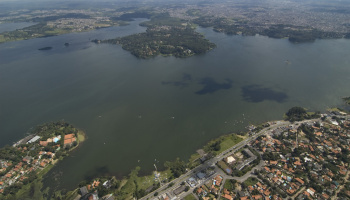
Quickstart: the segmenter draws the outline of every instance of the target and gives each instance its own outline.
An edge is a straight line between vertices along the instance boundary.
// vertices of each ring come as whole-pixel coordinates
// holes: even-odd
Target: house
[[[306,191],[311,195],[314,196],[315,192],[316,191],[312,188],[308,188]]]
[[[64,141],[64,146],[72,145],[76,140],[75,134],[67,134],[66,136],[65,134]]]
[[[263,196],[261,195],[252,195],[253,199],[257,200],[262,199],[263,199]]]
[[[215,182],[215,185],[220,186],[223,178],[221,177],[223,176],[218,175],[214,178]]]
[[[269,161],[270,165],[277,165],[278,162],[276,161],[271,160]]]
[[[304,181],[299,178],[296,178],[294,179],[302,185],[304,185]]]
[[[222,196],[222,197],[229,200],[233,200],[233,197],[231,195],[225,194],[223,195]]]
[[[48,144],[48,142],[46,141],[41,141],[38,143],[42,146],[46,147]]]
[[[322,196],[324,199],[329,199],[331,197],[325,193],[323,193]]]
[[[30,164],[30,163],[33,158],[34,157],[28,156],[27,156],[23,158],[22,161],[28,163],[26,164]]]

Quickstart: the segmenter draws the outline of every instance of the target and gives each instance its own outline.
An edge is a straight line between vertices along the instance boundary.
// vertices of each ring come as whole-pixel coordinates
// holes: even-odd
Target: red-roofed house
[[[233,200],[232,196],[228,195],[229,194],[226,194],[222,195],[222,197],[229,200]]]
[[[302,185],[304,185],[304,181],[299,178],[296,178],[294,179]]]
[[[40,145],[45,147],[46,145],[47,147],[48,143],[47,141],[40,141],[39,143]]]
[[[258,200],[263,198],[263,196],[261,195],[252,195],[253,199]]]
[[[67,134],[66,136],[65,134],[64,141],[64,146],[70,145],[77,140],[76,139],[76,138],[74,134]]]
[[[275,165],[277,165],[277,161],[274,161],[270,160],[270,162],[269,160],[270,164]]]

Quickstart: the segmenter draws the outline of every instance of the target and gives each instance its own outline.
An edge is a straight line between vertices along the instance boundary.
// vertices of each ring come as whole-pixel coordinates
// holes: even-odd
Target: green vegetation
[[[211,141],[206,145],[204,146],[204,150],[208,153],[212,153],[216,155],[226,150],[242,141],[246,137],[242,136],[238,136],[237,134],[228,134],[230,135],[225,135]]]
[[[219,32],[223,32],[227,34],[235,35],[239,35],[252,36],[258,34],[266,36],[273,38],[288,38],[289,41],[294,43],[311,42],[315,41],[316,39],[337,38],[342,38],[347,36],[344,34],[332,32],[325,32],[315,29],[308,27],[304,27],[288,25],[279,24],[271,26],[267,28],[263,26],[249,24],[247,20],[236,19],[220,18],[210,17],[200,17],[195,19],[193,22],[203,27],[213,27],[213,30]],[[199,14],[194,10],[189,10],[189,14],[193,16]]]
[[[190,194],[186,196],[185,195],[184,200],[196,200],[195,196],[192,194]]]
[[[319,112],[313,112],[308,114],[304,108],[300,107],[292,107],[291,110],[290,108],[286,114],[286,120],[290,121],[291,122],[297,121],[301,121],[305,119],[319,118],[320,117]]]
[[[186,170],[186,163],[183,161],[179,159],[181,158],[177,158],[176,160],[171,162],[169,161],[165,162],[164,166],[170,169],[172,173],[173,177],[173,178],[177,178],[183,174]]]
[[[200,157],[201,159],[201,155],[200,155],[197,153],[193,154],[192,154],[189,159],[188,162],[188,168],[192,169],[197,166],[201,164]]]
[[[231,169],[224,161],[220,160],[220,162],[219,160],[217,164],[219,167],[220,168],[226,173],[227,173],[226,169]],[[231,175],[230,173],[229,175]]]
[[[234,179],[227,179],[224,184],[224,188],[230,191],[234,190],[235,188],[235,184],[238,182]]]
[[[306,28],[293,26],[285,25],[276,25],[266,29],[260,33],[259,34],[267,36],[274,38],[284,38],[288,37],[289,41],[294,43],[311,42],[315,41],[316,39],[337,38],[342,38],[343,36],[342,34],[330,32],[325,32],[310,28]]]
[[[350,105],[350,97],[346,97],[342,98],[345,102],[346,104]]]
[[[135,18],[147,18],[149,19],[152,15],[152,14],[146,11],[136,11],[132,13],[126,13],[118,17],[111,17],[112,20],[119,21],[117,20],[126,21],[131,21]]]
[[[254,177],[249,177],[245,182],[244,180],[244,184],[247,186],[251,186],[255,185],[258,181],[258,179]]]
[[[165,14],[161,14],[151,18],[151,21],[145,22],[140,25],[148,27],[147,28],[146,32],[127,36],[120,38],[105,40],[101,41],[97,40],[92,41],[97,42],[116,44],[121,44],[123,49],[129,51],[138,58],[144,58],[142,59],[158,56],[156,55],[170,56],[172,55],[176,57],[183,58],[198,54],[202,54],[216,46],[204,38],[204,36],[196,32],[192,26],[185,21],[176,18],[172,18]]]
[[[0,160],[3,162],[8,163],[6,169],[0,173],[5,186],[4,189],[3,194],[0,195],[0,199],[48,199],[48,188],[42,191],[42,178],[54,165],[57,161],[63,158],[72,148],[66,144],[66,148],[59,148],[64,146],[64,137],[66,134],[83,135],[83,133],[71,125],[63,121],[58,122],[52,122],[43,124],[36,127],[29,133],[31,134],[16,144],[16,146],[6,146],[0,149]],[[40,139],[31,143],[26,142],[33,137],[39,135]],[[9,184],[10,177],[17,177],[16,182],[10,185]],[[58,143],[53,142],[53,138],[61,138]],[[62,197],[67,197],[66,194],[58,193]],[[46,143],[45,145],[39,144],[39,140]],[[51,142],[47,142],[48,138]]]

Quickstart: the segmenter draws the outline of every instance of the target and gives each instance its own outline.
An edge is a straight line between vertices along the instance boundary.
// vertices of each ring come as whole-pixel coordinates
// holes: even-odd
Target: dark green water
[[[157,158],[160,167],[163,162],[178,157],[185,159],[208,141],[223,134],[240,130],[250,123],[257,123],[269,120],[279,119],[291,106],[301,106],[314,110],[322,111],[326,108],[342,104],[340,97],[349,96],[350,68],[350,40],[321,40],[314,43],[292,44],[287,41],[258,36],[254,37],[230,36],[214,32],[209,29],[197,29],[209,39],[217,44],[217,48],[206,54],[185,59],[177,59],[173,57],[158,57],[146,60],[137,59],[119,46],[89,43],[90,39],[112,38],[146,30],[135,21],[130,26],[102,29],[86,33],[69,34],[55,37],[0,44],[0,145],[10,144],[22,137],[27,130],[40,123],[63,119],[86,131],[88,140],[68,157],[57,165],[47,176],[46,183],[51,186],[72,188],[85,178],[108,174],[123,176],[139,164],[145,173],[153,169],[153,164]],[[37,48],[52,46],[52,50],[38,52]],[[70,42],[69,48],[64,46],[64,42]]]

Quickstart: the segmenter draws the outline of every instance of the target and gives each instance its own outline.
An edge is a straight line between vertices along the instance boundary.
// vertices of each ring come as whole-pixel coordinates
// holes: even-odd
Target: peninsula
[[[198,54],[202,54],[214,48],[216,45],[210,42],[199,33],[195,31],[195,27],[190,23],[184,20],[170,17],[168,14],[160,14],[151,18],[151,20],[143,23],[140,25],[147,27],[146,32],[127,36],[119,38],[106,40],[94,40],[95,43],[105,43],[118,44],[122,45],[122,48],[130,52],[137,57],[142,59],[158,56],[156,55],[170,56],[174,56],[178,58],[184,58]]]
[[[37,126],[29,135],[17,142],[11,146],[6,146],[0,149],[0,199],[17,199],[28,198],[39,199],[38,197],[43,195],[40,190],[42,186],[42,178],[58,161],[63,159],[66,156],[82,142],[84,141],[85,135],[82,131],[63,121],[53,122]]]

